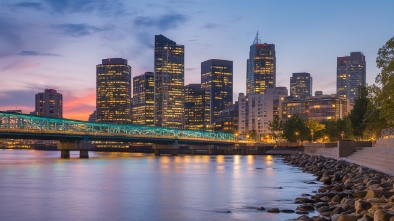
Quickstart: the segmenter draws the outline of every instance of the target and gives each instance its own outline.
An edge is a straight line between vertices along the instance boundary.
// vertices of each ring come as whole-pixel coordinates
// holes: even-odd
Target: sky
[[[234,67],[234,102],[238,97],[238,93],[246,93],[246,61],[249,55],[249,49],[258,30],[262,43],[275,43],[277,64],[277,86],[284,86],[288,88],[291,75],[296,72],[309,72],[313,79],[313,91],[321,90],[326,94],[336,93],[336,57],[349,55],[354,51],[361,51],[366,56],[367,84],[373,84],[376,76],[379,72],[375,62],[378,50],[394,35],[394,19],[392,15],[394,1],[390,0],[359,1],[345,0],[319,1],[307,0],[58,0],[0,0],[0,110],[10,110],[21,109],[25,114],[34,111],[35,94],[51,88],[63,94],[63,118],[86,120],[95,109],[96,65],[106,58],[125,58],[132,68],[132,77],[140,75],[148,71],[153,71],[154,59],[154,35],[161,34],[185,46],[185,85],[191,83],[200,83],[200,63],[209,59],[219,59],[232,60]]]

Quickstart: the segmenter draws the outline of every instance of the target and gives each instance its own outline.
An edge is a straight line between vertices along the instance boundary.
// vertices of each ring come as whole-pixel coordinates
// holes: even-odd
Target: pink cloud
[[[96,96],[95,91],[88,91],[81,97],[77,97],[70,94],[66,95],[67,96],[63,95],[63,116],[64,118],[80,120],[84,120],[84,121],[88,120],[89,115],[92,114],[95,109],[96,103]]]

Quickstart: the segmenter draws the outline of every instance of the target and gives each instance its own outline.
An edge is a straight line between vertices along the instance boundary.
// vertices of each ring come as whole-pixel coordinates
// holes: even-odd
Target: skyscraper
[[[309,73],[301,72],[303,73],[293,73],[292,77],[290,77],[290,96],[297,98],[305,98],[309,96],[312,96],[312,78]]]
[[[205,109],[206,105],[205,103],[209,101],[207,95],[207,91],[201,88],[201,84],[190,84],[185,86],[185,111],[184,128],[187,129],[197,130],[206,129],[210,122],[206,122],[206,118]]]
[[[104,122],[126,124],[131,122],[131,68],[127,63],[127,59],[117,58],[110,58],[106,59],[102,59],[102,64],[98,64],[96,67],[96,104],[97,122]]]
[[[206,104],[209,105],[210,113],[210,124],[213,124],[220,111],[221,111],[233,104],[233,61],[215,59],[211,59],[201,63],[201,84],[202,88],[208,91],[210,98],[210,102]]]
[[[145,125],[154,126],[154,72],[145,72],[144,74],[137,76],[133,78],[133,101],[132,99],[133,105],[132,110],[133,124],[138,124]]]
[[[39,93],[35,95],[35,109],[34,114],[36,115],[62,118],[63,116],[63,107],[62,94],[58,93],[57,92],[56,90],[52,89],[45,89],[45,93]]]
[[[264,94],[267,88],[272,88],[276,86],[276,64],[275,45],[273,44],[261,43],[257,32],[255,39],[253,43],[250,47],[249,58],[247,61],[247,83],[246,87],[247,91],[247,95],[252,94]]]
[[[169,39],[162,35],[156,35],[155,38],[154,61],[155,73],[155,95],[154,93],[155,100],[154,104],[155,108],[155,126],[160,126],[174,128],[182,128],[182,123],[184,111],[184,45],[177,45],[176,42]]]
[[[366,65],[365,56],[360,52],[351,52],[349,56],[337,57],[337,94],[342,97],[349,100],[351,106],[353,106],[355,97],[359,96],[358,95],[358,86],[366,86]]]

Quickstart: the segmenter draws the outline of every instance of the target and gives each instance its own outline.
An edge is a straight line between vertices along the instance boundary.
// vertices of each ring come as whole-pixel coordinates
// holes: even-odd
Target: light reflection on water
[[[280,158],[269,156],[164,156],[156,157],[150,154],[108,153],[90,152],[90,159],[78,159],[78,152],[72,152],[71,159],[67,160],[59,159],[60,153],[56,151],[10,150],[0,150],[0,220],[220,220],[285,220],[299,216],[294,214],[272,214],[256,210],[257,207],[288,209],[295,209],[297,205],[291,203],[303,193],[311,193],[319,185],[308,185],[301,181],[314,179],[312,175],[303,173],[299,170],[282,163]]]

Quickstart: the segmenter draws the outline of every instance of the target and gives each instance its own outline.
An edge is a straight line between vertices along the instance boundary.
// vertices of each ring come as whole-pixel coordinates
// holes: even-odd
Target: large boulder
[[[381,209],[382,210],[377,210],[374,214],[374,221],[390,221],[391,218],[394,217],[394,211],[392,211]]]
[[[380,184],[381,182],[377,180],[372,180],[368,181],[369,182],[365,185],[368,187],[370,187],[372,185],[376,184]]]
[[[371,199],[367,199],[366,202],[368,202],[372,204],[372,205],[379,204],[383,204],[387,202],[383,199],[381,198],[369,198]]]
[[[311,205],[301,205],[297,207],[297,210],[304,211],[313,211],[316,209]]]
[[[341,214],[338,219],[338,221],[357,221],[359,219],[359,215],[355,214]]]
[[[359,198],[360,199],[364,198],[367,194],[367,191],[357,191],[359,192],[355,192],[353,195],[354,198]]]
[[[378,190],[368,190],[367,195],[366,193],[365,199],[375,198],[379,198],[383,193],[382,191]]]
[[[372,207],[372,204],[371,203],[360,200],[357,200],[354,205],[357,213],[359,213],[364,210],[367,210]]]

